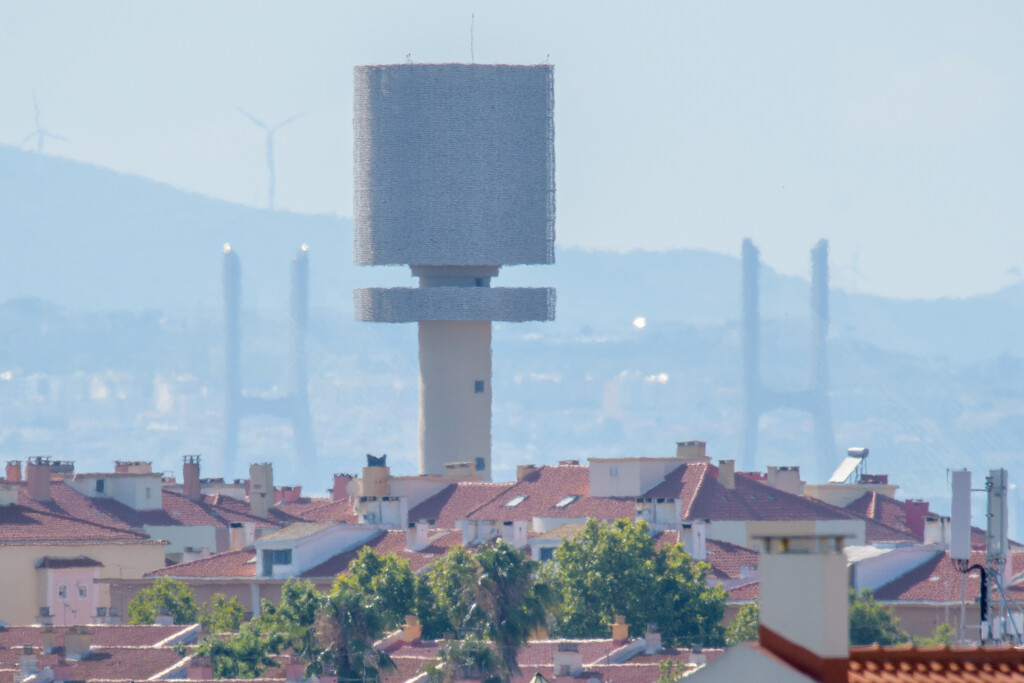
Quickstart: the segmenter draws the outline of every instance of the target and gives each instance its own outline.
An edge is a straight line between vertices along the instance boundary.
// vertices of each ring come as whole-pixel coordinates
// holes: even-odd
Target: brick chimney
[[[47,502],[51,500],[50,487],[51,458],[44,456],[32,456],[28,458],[25,470],[28,494],[31,499],[40,502]]]
[[[629,639],[629,624],[627,624],[623,615],[616,615],[612,627],[612,641],[624,641]]]
[[[22,478],[21,460],[11,460],[6,462],[5,479],[9,482],[20,482]]]
[[[727,460],[720,460],[718,468],[719,469],[718,480],[721,485],[728,489],[735,489],[735,461],[731,459]]]
[[[766,535],[760,538],[763,549],[759,561],[760,601],[760,645],[813,679],[827,683],[846,683],[849,649],[849,581],[842,536],[788,536],[781,533],[777,536]]]
[[[200,455],[185,455],[183,458],[183,488],[182,492],[185,497],[193,501],[198,501],[202,498],[200,480]]]
[[[71,665],[62,657],[52,666],[53,676],[53,683],[64,683],[67,681],[71,680]]]
[[[333,479],[334,483],[331,492],[331,497],[333,501],[338,501],[350,498],[348,490],[348,485],[354,478],[351,474],[341,473],[335,473]]]
[[[297,486],[283,486],[277,489],[274,496],[275,502],[280,502],[289,503],[298,501],[301,497],[302,491],[301,485]]]
[[[919,538],[923,540],[925,529],[925,518],[929,513],[929,504],[928,500],[917,499],[913,500],[906,500],[904,505],[906,522],[912,533]]]

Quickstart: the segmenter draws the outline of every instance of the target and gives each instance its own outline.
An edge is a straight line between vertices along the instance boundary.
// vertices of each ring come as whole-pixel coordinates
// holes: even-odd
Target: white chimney
[[[554,672],[556,677],[575,676],[583,671],[583,665],[582,656],[579,652],[577,643],[563,640],[559,642],[554,657]]]
[[[924,518],[924,532],[923,543],[928,544],[950,545],[951,537],[951,529],[950,518],[937,515],[928,514]]]
[[[707,559],[706,539],[707,529],[706,519],[701,521],[684,522],[681,524],[680,537],[680,542],[684,545],[684,549],[694,560],[703,561]]]
[[[407,550],[413,552],[420,552],[429,546],[429,522],[422,520],[413,523],[409,523],[407,531]]]
[[[724,487],[728,489],[735,489],[735,461],[731,459],[720,460],[718,468],[719,469],[718,478],[719,483]]]
[[[760,585],[760,645],[817,680],[827,683],[846,682],[849,652],[849,582],[846,558],[842,551],[843,540],[842,536],[789,536],[782,533],[776,536],[768,534],[760,537],[762,548],[758,569]],[[807,658],[801,651],[808,651],[814,658]],[[804,670],[810,666],[814,671]]]

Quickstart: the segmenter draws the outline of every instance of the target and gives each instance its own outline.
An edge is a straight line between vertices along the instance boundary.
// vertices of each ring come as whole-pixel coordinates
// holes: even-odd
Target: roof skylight
[[[565,508],[580,498],[580,495],[570,495],[565,497],[556,503],[554,507],[559,509],[563,509]]]
[[[517,506],[523,502],[527,499],[527,495],[517,495],[505,503],[504,502],[503,507],[512,508]]]

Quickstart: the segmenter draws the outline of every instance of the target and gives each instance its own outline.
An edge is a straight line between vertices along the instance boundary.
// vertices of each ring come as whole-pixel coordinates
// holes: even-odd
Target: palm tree
[[[336,581],[317,618],[316,631],[321,650],[310,668],[317,672],[332,669],[336,672],[339,681],[363,681],[373,683],[380,680],[381,671],[395,668],[391,658],[384,652],[374,649],[373,644],[384,633],[384,624],[377,596],[370,596],[356,589],[346,582]]]
[[[518,649],[528,640],[531,631],[546,624],[547,610],[554,602],[554,593],[545,583],[534,582],[538,564],[525,558],[524,554],[500,539],[494,545],[481,549],[475,557],[479,566],[475,588],[475,603],[470,611],[480,614],[485,624],[484,634],[496,644],[502,677],[507,680],[521,673],[517,660]]]

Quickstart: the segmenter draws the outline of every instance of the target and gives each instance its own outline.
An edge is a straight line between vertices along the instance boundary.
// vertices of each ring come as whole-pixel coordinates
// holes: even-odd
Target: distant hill
[[[356,268],[351,259],[351,220],[332,216],[313,216],[255,209],[183,191],[155,181],[0,145],[0,237],[7,260],[0,272],[0,300],[35,296],[80,311],[145,310],[216,311],[221,306],[220,265],[222,245],[229,241],[243,258],[244,304],[247,308],[277,309],[287,305],[287,263],[302,242],[311,245],[311,293],[313,305],[349,313],[352,287],[414,284],[406,268]],[[555,286],[558,290],[558,317],[550,332],[571,335],[581,330],[624,330],[635,317],[700,326],[736,323],[739,317],[739,259],[698,250],[617,253],[559,249],[555,266],[506,268],[495,285]],[[914,355],[972,360],[1019,352],[1024,331],[1024,283],[990,295],[959,300],[903,301],[832,290],[833,335],[862,339],[880,347]],[[761,276],[763,318],[799,321],[807,319],[808,284],[801,278],[780,276],[765,265]]]

